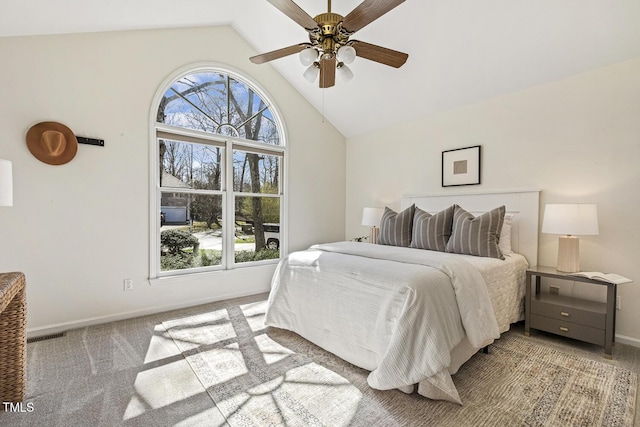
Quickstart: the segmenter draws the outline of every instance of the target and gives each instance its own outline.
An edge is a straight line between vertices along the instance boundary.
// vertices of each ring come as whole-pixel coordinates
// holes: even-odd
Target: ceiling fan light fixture
[[[310,47],[302,50],[299,55],[300,62],[305,66],[308,66],[312,64],[316,61],[318,56],[318,52],[314,48]]]
[[[406,0],[361,0],[361,3],[344,16],[331,12],[331,0],[327,0],[327,12],[313,17],[306,12],[293,0],[266,0],[308,32],[309,42],[301,43],[250,57],[250,61],[255,64],[261,64],[298,53],[299,59],[306,68],[302,75],[310,82],[318,81],[320,89],[333,87],[337,76],[341,80],[350,80],[354,73],[344,64],[350,64],[358,57],[396,68],[400,67],[408,60],[408,54],[361,41],[350,39],[352,35],[398,6]]]
[[[308,68],[304,71],[303,75],[305,79],[311,83],[315,82],[318,76],[320,71],[317,65],[315,62],[308,66]]]
[[[350,64],[355,60],[356,56],[356,50],[352,46],[344,45],[346,46],[342,46],[338,49],[337,54],[341,62],[345,64]]]

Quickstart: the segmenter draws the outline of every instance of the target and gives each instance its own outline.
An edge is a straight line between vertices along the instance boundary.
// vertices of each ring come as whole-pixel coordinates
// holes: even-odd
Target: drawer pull
[[[560,327],[559,329],[564,332],[569,332],[569,329],[565,327]]]
[[[565,312],[560,312],[561,315],[565,317],[569,317],[570,315],[569,313]]]

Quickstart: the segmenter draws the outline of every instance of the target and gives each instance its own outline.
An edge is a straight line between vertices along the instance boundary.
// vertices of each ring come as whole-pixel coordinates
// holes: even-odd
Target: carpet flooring
[[[280,398],[303,395],[299,390],[305,387],[307,392],[293,408],[326,406],[327,390],[341,389],[339,411],[321,411],[316,418],[324,425],[422,426],[429,425],[604,425],[614,419],[625,425],[639,426],[638,421],[616,415],[624,412],[605,408],[624,407],[636,398],[620,392],[621,388],[632,387],[640,368],[640,349],[619,344],[614,347],[614,358],[611,362],[602,357],[602,348],[541,333],[525,339],[521,325],[516,325],[492,346],[490,355],[478,354],[454,377],[465,406],[429,401],[415,394],[370,389],[366,384],[367,372],[344,362],[292,333],[276,329],[260,330],[258,309],[266,298],[264,294],[68,331],[64,337],[27,344],[27,396],[23,413],[0,413],[1,426],[152,426],[179,425],[234,426],[243,424],[233,418],[238,408],[265,408],[277,401],[272,398],[274,390],[284,390]],[[212,350],[238,355],[242,347],[253,342],[247,349],[261,363],[244,368],[259,374],[252,376],[243,371],[243,363],[237,357],[224,377],[203,376],[192,357]],[[513,415],[513,404],[505,407],[472,381],[479,380],[480,362],[508,360],[507,364],[486,371],[495,373],[487,377],[496,390],[503,388],[518,400],[528,399],[540,408]],[[244,340],[221,333],[213,344],[206,327],[200,328],[197,322],[186,327],[181,322],[199,316],[203,326],[228,322],[224,317],[207,318],[217,312],[226,313],[229,320],[245,318],[248,335]],[[593,393],[594,383],[599,381],[601,370],[605,382],[615,389],[606,404],[595,404],[600,398]],[[292,373],[284,383],[267,370],[271,366],[287,367]],[[254,425],[277,424],[285,410],[279,402],[280,412],[275,419],[249,420]],[[562,359],[569,360],[573,370],[588,375],[559,374]],[[233,387],[250,392],[251,398],[231,400]],[[536,399],[530,398],[544,388],[552,389],[554,398]],[[550,362],[557,371],[548,371],[540,352],[552,355]],[[517,381],[500,382],[508,373],[521,375]],[[524,384],[527,377],[533,378],[532,386],[516,389],[513,385]],[[579,410],[575,410],[576,390],[581,390]],[[201,336],[184,335],[195,326]],[[492,416],[469,415],[474,409]]]
[[[230,425],[235,426],[331,426],[368,425],[373,418],[377,425],[398,425],[397,417],[381,408],[366,382],[367,372],[353,366],[290,332],[262,326],[267,302],[257,302],[165,322],[163,324]],[[419,396],[409,399],[396,393],[391,403],[396,413],[406,414],[410,420],[419,420],[419,425],[482,426],[505,425],[572,426],[631,426],[633,422],[637,389],[637,374],[626,369],[571,355],[546,347],[533,344],[523,336],[508,335],[495,342],[490,355],[479,353],[473,357],[454,378],[464,405],[422,400]]]

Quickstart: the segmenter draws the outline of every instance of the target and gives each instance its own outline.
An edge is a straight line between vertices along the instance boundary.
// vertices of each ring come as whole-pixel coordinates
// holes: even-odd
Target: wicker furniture
[[[25,396],[26,382],[26,286],[24,273],[16,272],[10,273],[0,273],[0,402],[22,402]]]

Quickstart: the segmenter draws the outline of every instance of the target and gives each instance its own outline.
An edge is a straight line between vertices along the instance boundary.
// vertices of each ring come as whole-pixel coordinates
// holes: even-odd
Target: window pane
[[[162,171],[160,179],[160,187],[202,189],[211,190],[220,190],[222,174],[221,164],[224,154],[224,149],[216,146],[190,143],[168,140],[159,140],[159,151],[162,162]]]
[[[236,237],[234,246],[235,262],[239,263],[267,259],[277,259],[280,255],[280,243],[281,239],[280,226],[280,197],[259,197],[237,196],[235,210]]]
[[[270,194],[279,194],[280,157],[263,154],[258,154],[250,153],[238,150],[234,150],[234,175],[234,191],[239,192],[244,192]]]
[[[157,116],[158,122],[186,128],[215,133],[220,125],[228,121],[226,110],[227,99],[226,92],[227,76],[219,73],[196,73],[184,77],[174,83],[165,93],[160,104]]]
[[[161,101],[157,115],[157,122],[186,128],[252,140],[274,145],[280,144],[277,126],[273,114],[263,99],[244,83],[221,73],[206,72],[188,75],[175,82],[165,93]]]
[[[259,128],[260,130],[256,139],[258,141],[273,145],[280,145],[280,142],[277,127],[269,110],[266,110],[260,115],[252,119],[251,124],[251,128]]]
[[[161,192],[161,254],[160,259],[161,271],[180,270],[190,268],[196,268],[220,265],[222,261],[223,238],[222,231],[222,195],[185,194],[166,192]]]
[[[231,124],[237,129],[240,137],[245,139],[259,141],[274,145],[279,145],[278,131],[271,111],[261,98],[250,88],[246,85],[231,78],[229,83],[231,106],[229,115]]]

